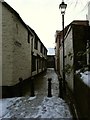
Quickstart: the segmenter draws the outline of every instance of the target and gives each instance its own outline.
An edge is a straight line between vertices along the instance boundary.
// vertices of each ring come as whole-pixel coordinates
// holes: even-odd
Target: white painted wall
[[[0,1],[0,86],[2,86],[2,3]]]

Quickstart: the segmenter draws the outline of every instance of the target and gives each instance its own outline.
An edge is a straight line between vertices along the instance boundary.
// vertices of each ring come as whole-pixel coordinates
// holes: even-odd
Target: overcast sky
[[[62,30],[62,20],[61,13],[59,9],[59,4],[60,4],[62,0],[5,0],[8,4],[12,6],[19,14],[26,24],[28,24],[31,28],[35,30],[40,39],[47,48],[51,47],[55,47],[55,34],[56,30]],[[86,20],[87,8],[87,2],[90,1],[90,0],[64,0],[67,5],[67,7],[65,15],[65,26],[69,24],[74,20]]]

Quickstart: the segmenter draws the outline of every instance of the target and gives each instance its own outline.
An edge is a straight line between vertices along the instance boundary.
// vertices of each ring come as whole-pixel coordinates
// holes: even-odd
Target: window
[[[38,49],[38,41],[39,40],[35,39],[34,48],[37,49]]]
[[[32,55],[32,72],[35,71],[36,71],[36,56]]]
[[[44,56],[46,51],[44,47]]]
[[[30,43],[30,35],[28,31],[28,43]]]
[[[31,50],[33,50],[33,38],[31,38]]]
[[[39,69],[43,68],[42,67],[42,60],[43,59],[39,58]]]
[[[19,47],[21,47],[21,43],[19,41],[15,41],[14,44]]]
[[[46,48],[44,53],[46,54],[44,55],[47,55],[47,51]]]

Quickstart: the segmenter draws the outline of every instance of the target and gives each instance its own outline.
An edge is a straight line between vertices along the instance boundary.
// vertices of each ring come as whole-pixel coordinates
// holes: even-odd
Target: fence
[[[84,83],[79,77],[80,76],[75,75],[74,91],[74,98],[75,96],[77,110],[80,111],[78,113],[80,118],[84,118],[85,119],[89,118],[90,120],[90,87],[85,84]]]

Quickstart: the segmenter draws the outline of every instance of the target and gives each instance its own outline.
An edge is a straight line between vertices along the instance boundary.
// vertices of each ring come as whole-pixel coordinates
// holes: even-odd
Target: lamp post
[[[64,0],[61,1],[63,2],[59,5],[59,9],[61,9],[62,18],[62,22],[63,36],[63,41],[62,39],[63,47],[63,87],[64,95],[66,93],[66,89],[65,80],[65,55],[64,42],[64,19],[65,11],[67,6],[68,5],[64,3]]]

